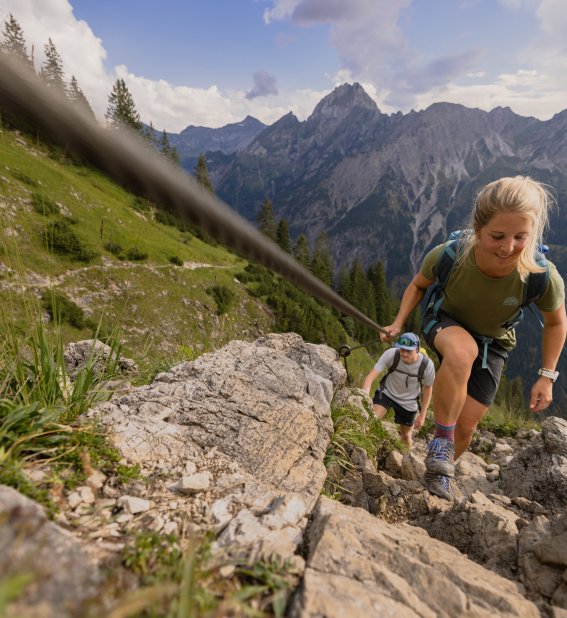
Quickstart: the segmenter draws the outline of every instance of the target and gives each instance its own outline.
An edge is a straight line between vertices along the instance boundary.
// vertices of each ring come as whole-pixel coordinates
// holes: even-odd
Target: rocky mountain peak
[[[353,84],[343,84],[334,89],[331,93],[322,99],[315,108],[309,120],[317,118],[329,117],[334,118],[345,118],[355,108],[361,108],[380,113],[376,104],[365,91],[358,82]]]

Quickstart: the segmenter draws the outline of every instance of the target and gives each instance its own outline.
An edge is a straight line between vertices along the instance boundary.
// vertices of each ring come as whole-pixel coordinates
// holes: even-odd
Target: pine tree
[[[4,53],[17,58],[23,61],[24,65],[33,68],[33,64],[31,59],[27,52],[26,44],[22,28],[10,12],[9,18],[5,21],[4,30],[1,35],[0,48]]]
[[[108,107],[105,115],[108,125],[112,128],[129,127],[143,135],[143,126],[135,106],[134,100],[125,83],[124,79],[118,78],[114,84],[108,99]]]
[[[70,101],[81,109],[87,112],[90,117],[95,118],[94,113],[86,97],[80,88],[76,79],[74,75],[73,75],[67,89],[67,95]]]
[[[159,145],[161,152],[168,158],[172,157],[171,156],[171,146],[166,132],[165,129],[162,132],[162,133]]]
[[[389,325],[393,319],[392,302],[391,295],[386,283],[384,267],[382,262],[378,261],[373,265],[368,268],[367,275],[372,285],[374,294],[374,300],[377,324],[381,325]]]
[[[374,301],[373,287],[357,257],[352,264],[349,274],[349,280],[347,286],[342,281],[341,295],[349,302],[372,320],[376,320]],[[352,330],[350,334],[356,339],[360,341],[374,337],[376,333],[368,327],[356,321],[350,325]]]
[[[164,128],[161,137],[159,144],[159,148],[164,156],[173,162],[179,165],[179,156],[176,147],[171,145],[167,134]],[[208,170],[206,176],[208,181]],[[152,135],[153,135],[153,130],[151,131]],[[206,162],[205,165],[206,168]]]
[[[295,245],[294,250],[294,256],[297,261],[304,267],[309,268],[310,263],[309,248],[309,242],[307,237],[305,234],[301,234],[298,238]]]
[[[198,159],[195,169],[195,178],[199,184],[213,194],[214,192],[209,176],[205,155],[201,153]]]
[[[40,75],[47,85],[47,86],[58,89],[62,92],[66,92],[64,77],[63,64],[60,56],[51,38],[49,38],[47,43],[44,48],[46,58],[41,67]]]
[[[274,241],[276,240],[276,224],[272,204],[270,200],[266,197],[263,202],[262,206],[257,218],[258,229],[267,237]]]
[[[288,253],[291,253],[291,242],[289,234],[289,228],[286,219],[282,217],[279,221],[276,232],[276,242],[282,249]]]
[[[171,146],[170,158],[174,163],[179,164],[180,164],[180,159],[178,151],[176,147],[177,146]],[[212,188],[211,186],[211,190],[212,192]]]
[[[333,280],[333,265],[329,240],[327,232],[323,231],[316,240],[311,262],[311,270],[319,279],[327,285],[331,287]]]

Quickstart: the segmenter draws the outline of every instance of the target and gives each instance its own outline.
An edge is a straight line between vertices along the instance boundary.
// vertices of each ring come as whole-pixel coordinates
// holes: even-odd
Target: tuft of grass
[[[334,429],[323,463],[329,472],[323,491],[326,496],[337,499],[343,490],[339,482],[344,472],[353,468],[349,455],[351,448],[357,445],[365,450],[369,458],[375,460],[380,467],[391,451],[396,450],[401,450],[405,448],[399,440],[391,436],[384,428],[381,422],[372,415],[367,418],[354,406],[334,407],[331,412]]]
[[[16,488],[22,493],[44,504],[52,514],[54,507],[45,488],[33,484],[23,472],[24,466],[40,464],[51,466],[56,476],[61,474],[64,484],[71,487],[85,480],[90,461],[106,474],[113,474],[122,482],[136,477],[140,469],[122,465],[120,455],[93,426],[83,426],[77,421],[86,410],[111,396],[104,386],[107,380],[116,374],[119,361],[118,346],[114,345],[111,362],[98,366],[94,351],[72,383],[66,375],[63,346],[60,328],[49,332],[40,320],[32,334],[23,339],[14,332],[0,352],[0,482]]]
[[[539,423],[536,420],[526,419],[524,410],[514,410],[504,406],[493,405],[479,423],[478,428],[490,431],[498,437],[514,437],[520,429],[540,429]]]
[[[174,535],[140,532],[123,551],[123,565],[139,577],[143,587],[122,599],[110,614],[111,618],[163,616],[182,618],[197,618],[210,615],[218,616],[283,617],[289,598],[299,581],[299,574],[291,562],[285,562],[275,556],[251,563],[235,562],[223,562],[219,554],[213,557],[211,550],[213,537],[210,533],[202,538],[195,538],[191,533],[185,541]],[[232,566],[234,570],[230,578],[223,577],[220,573],[221,566]]]

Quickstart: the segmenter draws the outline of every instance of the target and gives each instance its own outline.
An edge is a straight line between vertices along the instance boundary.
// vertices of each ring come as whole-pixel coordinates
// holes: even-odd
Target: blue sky
[[[11,12],[21,25],[38,67],[42,63],[43,46],[51,36],[60,54],[68,77],[74,74],[99,118],[103,120],[111,85],[119,77],[124,78],[133,96],[143,121],[175,133],[190,125],[217,127],[242,120],[248,113],[268,124],[291,111],[304,121],[320,99],[341,83],[359,81],[384,113],[423,109],[437,101],[447,101],[488,110],[498,106],[509,106],[518,114],[546,119],[567,107],[567,0],[159,0],[0,0],[0,19],[2,23]]]

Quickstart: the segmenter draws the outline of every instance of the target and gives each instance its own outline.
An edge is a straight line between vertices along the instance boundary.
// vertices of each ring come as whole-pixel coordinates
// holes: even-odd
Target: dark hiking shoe
[[[442,475],[426,471],[424,477],[425,484],[429,492],[433,495],[435,495],[449,501],[453,501],[454,497],[451,486],[451,481],[449,477]]]
[[[425,461],[425,466],[428,472],[449,477],[454,477],[454,460],[455,448],[454,443],[444,438],[435,438],[428,444],[428,452]]]

